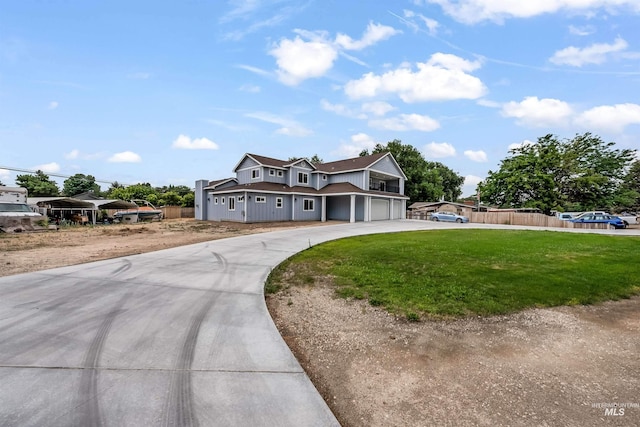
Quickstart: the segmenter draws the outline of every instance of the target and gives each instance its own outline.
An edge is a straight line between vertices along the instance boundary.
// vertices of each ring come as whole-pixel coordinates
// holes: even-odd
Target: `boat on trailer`
[[[134,208],[116,212],[114,215],[114,220],[125,223],[133,223],[138,222],[160,220],[163,218],[163,214],[162,210],[156,208],[149,202],[145,200],[133,200],[131,201],[137,205],[137,208]]]

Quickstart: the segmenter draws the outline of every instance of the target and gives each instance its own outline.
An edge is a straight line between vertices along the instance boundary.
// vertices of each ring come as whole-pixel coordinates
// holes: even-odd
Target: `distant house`
[[[405,175],[390,153],[380,153],[322,164],[313,164],[305,159],[290,161],[276,159],[253,154],[245,154],[234,168],[235,177],[212,181],[202,180],[196,181],[195,200],[195,217],[202,220],[247,222],[245,223],[283,221],[315,221],[338,220],[354,222],[405,218],[406,202],[409,198],[404,195]]]

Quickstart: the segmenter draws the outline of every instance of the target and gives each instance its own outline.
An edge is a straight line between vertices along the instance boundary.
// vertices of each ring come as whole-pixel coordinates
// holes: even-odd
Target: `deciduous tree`
[[[40,170],[39,170],[34,174],[17,175],[15,181],[18,186],[26,188],[29,196],[36,197],[42,197],[59,196],[60,191],[57,183],[49,178],[50,177]]]
[[[91,191],[98,195],[100,192],[100,187],[95,181],[95,177],[91,175],[76,174],[66,179],[63,183],[63,191],[64,195],[71,197],[72,196],[86,192]]]

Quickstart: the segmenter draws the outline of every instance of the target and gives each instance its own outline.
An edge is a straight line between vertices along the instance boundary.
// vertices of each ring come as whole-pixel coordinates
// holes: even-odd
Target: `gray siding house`
[[[405,175],[390,153],[379,153],[371,155],[315,165],[304,159],[285,161],[253,154],[245,154],[233,170],[235,177],[215,181],[201,180],[196,181],[195,200],[195,218],[202,220],[244,222],[248,223],[282,221],[315,221],[338,220],[354,222],[405,218],[407,198],[404,194]]]

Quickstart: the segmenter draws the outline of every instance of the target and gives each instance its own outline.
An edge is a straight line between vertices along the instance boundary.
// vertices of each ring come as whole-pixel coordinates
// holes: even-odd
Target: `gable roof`
[[[357,157],[348,159],[325,163],[317,164],[316,167],[319,172],[328,173],[335,173],[365,169],[391,153],[387,152],[384,153],[378,153],[366,156]]]
[[[214,189],[219,186],[228,182],[232,182],[233,181],[237,183],[237,179],[232,177],[233,178],[227,178],[219,180],[211,181],[209,181],[208,185],[202,189]]]

